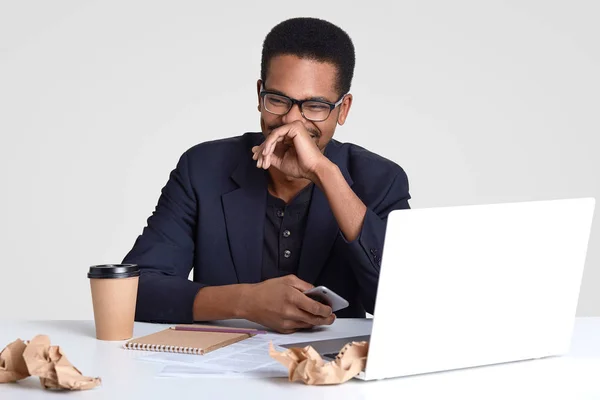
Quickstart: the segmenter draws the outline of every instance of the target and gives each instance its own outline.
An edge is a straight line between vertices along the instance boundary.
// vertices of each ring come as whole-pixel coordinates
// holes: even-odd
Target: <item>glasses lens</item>
[[[317,121],[322,121],[328,118],[330,111],[330,107],[328,104],[316,101],[312,101],[303,103],[302,108],[303,113],[305,117],[310,120]]]
[[[264,97],[264,103],[266,110],[274,114],[282,115],[288,112],[290,108],[291,104],[290,100],[282,96],[271,94],[266,94]]]

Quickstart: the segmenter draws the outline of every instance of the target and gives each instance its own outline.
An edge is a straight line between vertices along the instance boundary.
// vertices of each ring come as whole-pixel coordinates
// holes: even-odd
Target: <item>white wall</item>
[[[260,130],[254,83],[259,76],[261,44],[270,28],[287,17],[310,15],[325,18],[343,27],[353,38],[357,52],[357,65],[352,92],[356,98],[346,125],[338,129],[336,139],[355,142],[400,163],[409,174],[413,208],[592,196],[600,198],[599,128],[600,88],[599,2],[592,1],[444,2],[404,1],[385,6],[372,2],[267,2],[247,3],[183,1],[72,1],[3,1],[0,6],[0,257],[0,318],[91,319],[92,315],[86,271],[91,264],[121,261],[152,212],[161,189],[181,153],[198,142]],[[577,314],[600,316],[600,212],[596,213]],[[220,99],[234,99],[234,109],[222,109]]]

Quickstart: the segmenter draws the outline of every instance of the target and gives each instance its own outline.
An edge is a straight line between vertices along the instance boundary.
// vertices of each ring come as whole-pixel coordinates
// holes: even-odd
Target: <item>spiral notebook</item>
[[[161,331],[151,334],[130,340],[123,345],[124,349],[192,354],[202,355],[215,350],[251,337],[258,333],[262,333],[262,331],[252,329],[236,330],[203,325],[177,325]],[[189,329],[199,329],[197,330],[187,330]]]

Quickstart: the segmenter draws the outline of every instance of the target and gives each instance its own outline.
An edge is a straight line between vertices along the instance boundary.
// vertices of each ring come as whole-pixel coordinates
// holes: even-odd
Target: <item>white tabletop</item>
[[[566,356],[407,377],[368,382],[353,380],[337,386],[308,386],[298,382],[289,382],[284,378],[222,378],[218,377],[168,378],[155,376],[164,367],[160,364],[144,362],[137,359],[143,352],[121,349],[122,342],[103,342],[95,339],[93,321],[0,321],[0,349],[17,338],[27,340],[38,334],[49,334],[52,344],[60,346],[70,361],[86,376],[102,377],[102,386],[88,391],[68,393],[69,399],[162,399],[258,398],[303,399],[325,398],[329,399],[432,398],[456,398],[600,398],[600,318],[577,318],[570,354]],[[371,320],[339,319],[331,326],[317,332],[287,335],[291,342],[369,334]],[[43,399],[59,395],[42,389],[38,378],[30,377],[14,384],[0,384],[0,399]],[[135,323],[134,337],[165,329],[166,325]],[[245,321],[224,321],[219,324],[231,326],[253,326]]]

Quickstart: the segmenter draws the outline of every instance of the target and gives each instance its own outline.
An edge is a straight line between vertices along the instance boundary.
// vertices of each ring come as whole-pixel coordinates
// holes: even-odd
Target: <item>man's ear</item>
[[[340,111],[338,114],[337,121],[339,125],[343,125],[345,122],[351,107],[353,99],[353,95],[349,94],[347,95],[346,95],[341,105],[340,106]]]
[[[261,107],[260,90],[262,85],[262,81],[260,78],[257,82],[257,91],[258,103],[258,107],[257,107],[259,112],[261,112]]]

